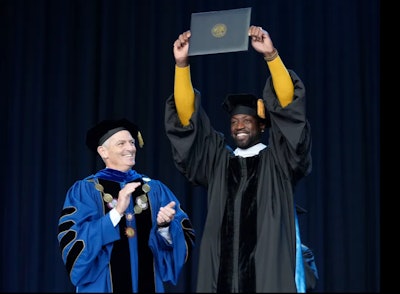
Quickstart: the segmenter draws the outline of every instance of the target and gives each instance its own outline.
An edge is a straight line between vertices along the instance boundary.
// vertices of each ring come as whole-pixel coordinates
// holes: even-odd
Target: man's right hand
[[[189,30],[179,35],[178,39],[174,42],[173,49],[174,56],[176,64],[179,67],[184,67],[188,66],[189,62],[188,54],[189,46],[189,41],[191,34],[190,30]]]
[[[139,182],[130,182],[125,185],[119,192],[118,198],[118,202],[116,208],[116,209],[120,214],[120,215],[124,214],[124,213],[128,206],[131,200],[131,197],[132,193],[142,184]]]

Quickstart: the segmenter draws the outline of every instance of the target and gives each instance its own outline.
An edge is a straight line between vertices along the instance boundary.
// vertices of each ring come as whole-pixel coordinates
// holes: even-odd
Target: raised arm
[[[189,30],[179,35],[178,39],[174,42],[173,49],[174,56],[176,65],[175,66],[174,93],[174,97],[178,115],[182,125],[186,126],[189,125],[189,121],[194,111],[194,97],[195,99],[194,91],[191,80],[189,61],[188,53],[189,45],[189,41],[191,34]]]
[[[270,71],[275,91],[278,98],[282,107],[286,106],[293,101],[294,89],[293,83],[289,74],[278,53],[278,52],[274,46],[269,34],[259,26],[250,26],[249,30],[249,34],[251,41],[252,46],[257,52],[261,53],[266,61]]]

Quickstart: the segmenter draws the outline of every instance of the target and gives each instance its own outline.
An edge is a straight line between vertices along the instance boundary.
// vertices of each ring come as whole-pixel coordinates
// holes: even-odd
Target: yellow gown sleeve
[[[267,61],[268,66],[271,74],[273,85],[277,96],[279,100],[282,107],[286,107],[290,103],[292,102],[294,93],[294,86],[290,76],[288,72],[279,55],[271,61]]]
[[[194,91],[191,80],[190,69],[190,65],[186,67],[181,67],[175,66],[174,92],[174,98],[178,116],[183,126],[189,125],[189,121],[194,111],[194,100],[195,96]]]

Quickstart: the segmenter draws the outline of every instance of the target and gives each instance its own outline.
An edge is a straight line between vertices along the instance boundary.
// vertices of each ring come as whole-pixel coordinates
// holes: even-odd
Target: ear
[[[105,159],[108,158],[108,154],[107,149],[103,146],[98,146],[97,149],[97,151],[101,158]]]
[[[266,124],[264,122],[260,122],[259,125],[259,126],[261,133],[265,133],[264,132],[266,128]]]

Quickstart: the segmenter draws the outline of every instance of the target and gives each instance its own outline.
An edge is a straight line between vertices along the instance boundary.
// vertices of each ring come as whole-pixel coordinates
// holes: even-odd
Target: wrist
[[[176,66],[182,68],[189,66],[188,65],[188,63],[186,62],[176,62]]]
[[[168,222],[165,222],[157,224],[158,228],[164,228],[169,227],[170,223]]]
[[[183,68],[181,67],[187,67],[189,64],[189,58],[187,57],[182,57],[180,58],[176,58],[175,60],[176,66]]]
[[[114,208],[116,212],[121,216],[119,217],[123,217],[124,216],[124,212],[121,213],[117,208]]]
[[[268,62],[274,60],[279,54],[276,48],[275,47],[271,53],[265,53],[264,55],[264,59]]]

